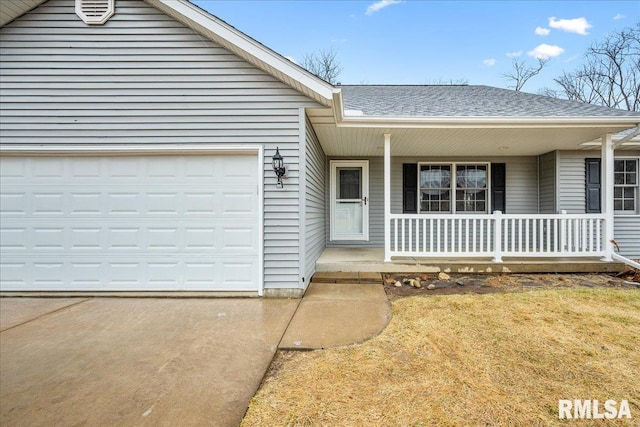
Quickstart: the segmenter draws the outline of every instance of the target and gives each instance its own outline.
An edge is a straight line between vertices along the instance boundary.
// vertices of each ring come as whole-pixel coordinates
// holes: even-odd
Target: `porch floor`
[[[440,272],[493,274],[498,273],[579,273],[602,272],[618,272],[624,270],[624,264],[617,262],[604,262],[597,258],[504,258],[503,263],[495,263],[489,258],[444,259],[438,258],[394,257],[391,262],[384,262],[384,248],[326,248],[317,261],[316,266],[316,272],[366,272],[389,273],[429,273]]]

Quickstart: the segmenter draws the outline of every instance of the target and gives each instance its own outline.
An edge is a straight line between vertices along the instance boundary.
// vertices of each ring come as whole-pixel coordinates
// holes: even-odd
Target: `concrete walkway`
[[[160,298],[0,298],[0,426],[100,425],[177,425],[238,426],[277,349],[314,349],[353,344],[377,335],[387,324],[392,315],[382,285],[338,284],[311,284],[303,300],[242,298],[198,299]]]
[[[362,342],[379,334],[386,326],[391,318],[391,311],[389,303],[382,285],[366,284],[348,284],[312,283],[309,287],[286,331],[279,347],[285,349],[308,350],[342,346]]]

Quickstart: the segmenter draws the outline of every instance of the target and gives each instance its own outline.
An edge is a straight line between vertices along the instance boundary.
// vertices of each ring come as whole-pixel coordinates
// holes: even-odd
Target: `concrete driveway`
[[[185,425],[237,426],[269,365],[285,330],[300,301],[269,299],[151,299],[111,298],[0,298],[0,426],[101,425]]]

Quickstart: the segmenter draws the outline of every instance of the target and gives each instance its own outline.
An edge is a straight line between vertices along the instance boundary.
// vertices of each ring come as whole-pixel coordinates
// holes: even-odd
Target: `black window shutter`
[[[491,163],[491,213],[498,210],[506,214],[506,167],[505,163]]]
[[[417,213],[417,200],[418,196],[417,191],[417,164],[414,163],[410,164],[403,164],[403,213]]]
[[[598,158],[585,158],[586,177],[586,213],[601,213],[601,160]]]

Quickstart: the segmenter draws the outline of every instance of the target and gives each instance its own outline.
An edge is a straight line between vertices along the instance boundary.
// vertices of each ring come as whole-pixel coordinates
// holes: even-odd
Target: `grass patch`
[[[640,293],[636,290],[588,289],[566,289],[518,293],[403,298],[393,302],[393,320],[381,335],[363,344],[335,349],[310,352],[287,352],[279,354],[270,373],[254,398],[242,426],[380,425],[389,426],[526,425],[582,425],[582,421],[558,420],[558,399],[628,400],[633,418],[619,421],[597,420],[598,425],[640,425]]]

